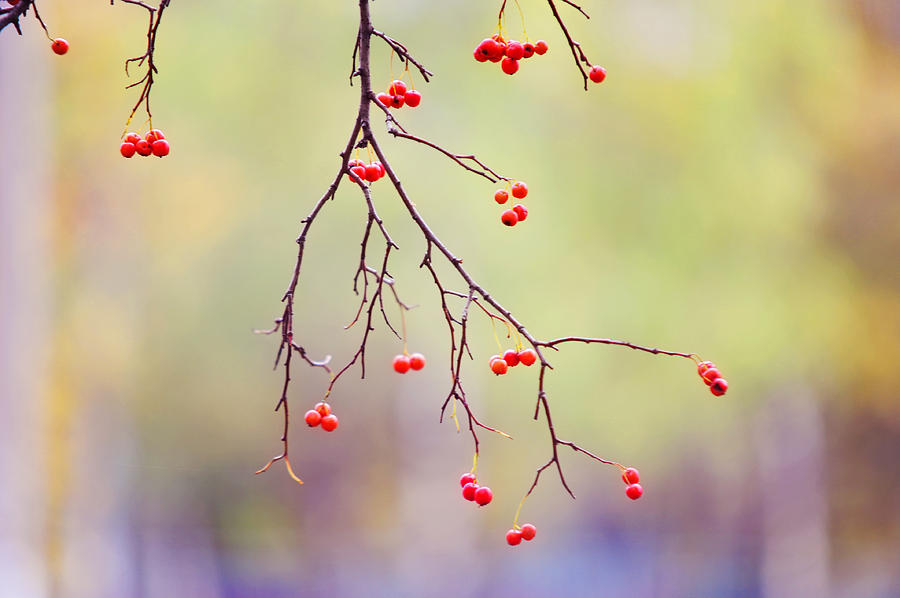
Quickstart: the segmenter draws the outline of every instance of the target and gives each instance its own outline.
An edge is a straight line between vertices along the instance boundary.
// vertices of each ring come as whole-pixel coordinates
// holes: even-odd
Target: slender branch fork
[[[574,343],[620,346],[655,355],[664,355],[699,360],[693,353],[662,350],[613,339],[571,336],[542,341],[534,337],[518,319],[469,274],[462,263],[430,228],[403,187],[400,179],[371,128],[370,108],[373,104],[385,114],[387,133],[397,138],[406,139],[436,150],[464,169],[493,182],[510,179],[497,173],[472,154],[456,154],[425,138],[408,133],[371,90],[370,45],[373,37],[383,40],[389,48],[409,64],[414,65],[426,79],[432,74],[412,56],[407,47],[372,27],[370,0],[359,0],[360,22],[352,55],[351,84],[358,77],[360,84],[360,100],[357,114],[348,139],[340,155],[340,164],[331,183],[304,219],[297,240],[298,252],[290,281],[282,298],[284,307],[273,328],[256,332],[281,335],[275,362],[276,368],[284,354],[284,383],[275,410],[281,409],[283,417],[282,451],[255,473],[262,473],[282,459],[297,482],[290,464],[288,434],[289,425],[288,392],[292,374],[292,354],[297,353],[310,367],[323,370],[331,378],[324,397],[329,396],[340,377],[357,363],[360,367],[361,377],[365,378],[366,348],[378,305],[386,325],[396,334],[384,309],[384,288],[389,287],[400,310],[411,308],[399,298],[395,279],[389,274],[388,265],[392,251],[399,249],[376,210],[369,185],[348,170],[348,161],[355,148],[370,148],[381,162],[399,200],[423,236],[426,248],[419,267],[428,271],[436,287],[450,339],[450,388],[440,408],[441,422],[452,403],[451,417],[458,426],[457,405],[462,406],[478,458],[480,429],[510,438],[507,434],[480,421],[472,409],[462,383],[463,356],[472,357],[467,338],[470,310],[473,305],[494,321],[498,319],[517,332],[536,352],[540,364],[534,420],[543,412],[551,443],[551,458],[538,469],[525,497],[534,491],[544,471],[555,466],[563,488],[574,498],[560,461],[559,447],[567,447],[596,461],[624,469],[619,463],[604,459],[574,443],[560,438],[554,425],[545,384],[545,375],[552,367],[545,354],[547,350],[557,351],[563,344]],[[361,244],[360,261],[353,279],[353,291],[359,294],[359,277],[364,278],[360,305],[348,328],[364,319],[365,323],[359,347],[349,361],[335,372],[329,366],[330,356],[318,362],[309,357],[305,348],[294,340],[294,298],[298,287],[308,234],[318,215],[334,196],[345,176],[360,190],[366,209],[366,223]],[[464,284],[465,292],[450,289],[442,280],[433,265],[436,254],[446,260]],[[384,244],[384,253],[378,268],[370,266],[366,259],[372,231],[376,226]],[[587,62],[577,43],[572,40],[552,0],[547,1],[570,43],[575,59]],[[450,302],[464,300],[458,317]],[[575,3],[562,0],[586,17],[586,13]],[[370,278],[374,289],[369,292]]]

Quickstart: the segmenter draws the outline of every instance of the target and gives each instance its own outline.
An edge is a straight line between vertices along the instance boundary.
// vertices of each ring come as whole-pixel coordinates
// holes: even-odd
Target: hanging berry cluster
[[[512,184],[508,180],[506,189],[500,189],[495,192],[494,197],[495,201],[499,204],[504,204],[508,201],[510,192],[515,199],[522,199],[526,197],[528,193],[527,185],[523,181],[518,181]],[[523,221],[527,218],[528,212],[527,208],[521,204],[515,204],[512,208],[504,210],[501,215],[501,222],[507,226],[515,226],[518,222]]]
[[[520,363],[526,366],[530,366],[536,362],[537,356],[534,350],[529,348],[521,351],[517,351],[513,349],[506,350],[502,355],[495,355],[490,358],[489,363],[491,371],[497,375],[502,375],[507,373],[509,367],[514,367]]]
[[[536,533],[536,527],[531,524],[525,524],[520,527],[516,526],[508,531],[506,534],[506,541],[511,546],[515,546],[521,543],[522,540],[529,541],[535,537]]]
[[[481,486],[477,483],[477,479],[474,473],[467,473],[460,477],[460,484],[462,487],[462,495],[464,499],[476,503],[480,506],[484,506],[490,503],[493,498],[493,492],[488,486]]]
[[[633,500],[637,500],[642,496],[643,492],[642,486],[639,484],[640,478],[638,470],[632,467],[623,469],[622,478],[626,486],[626,496]]]
[[[728,382],[724,379],[714,363],[709,361],[705,361],[698,364],[698,372],[705,384],[709,387],[712,394],[716,396],[721,396],[725,394],[728,388]]]
[[[327,432],[333,431],[338,428],[339,421],[336,415],[332,414],[330,404],[326,402],[321,402],[315,405],[314,409],[307,411],[305,415],[305,421],[309,427],[316,427],[321,425],[321,428]]]
[[[393,368],[396,373],[404,374],[411,369],[417,371],[423,369],[426,363],[424,356],[419,353],[408,355],[404,353],[396,356],[393,361]]]
[[[514,40],[506,41],[501,34],[497,33],[490,38],[484,39],[473,51],[474,59],[479,62],[500,62],[502,71],[509,75],[514,75],[519,69],[519,62],[535,55],[543,55],[548,51],[548,45],[543,39],[533,44],[529,41],[522,42]]]
[[[152,129],[142,138],[138,133],[132,132],[126,135],[123,142],[120,146],[120,152],[123,157],[130,158],[137,154],[141,156],[150,156],[151,154],[161,158],[167,156],[170,151],[170,144],[160,129]]]
[[[401,108],[405,105],[415,108],[420,104],[422,96],[416,89],[408,89],[406,83],[400,80],[394,80],[389,87],[387,93],[379,93],[377,96],[378,101],[389,108]]]
[[[368,164],[361,160],[357,159],[353,159],[348,162],[348,171],[357,177],[362,181],[374,182],[385,176],[386,171],[383,165],[379,161],[374,161]],[[348,174],[348,178],[354,181],[354,177]]]

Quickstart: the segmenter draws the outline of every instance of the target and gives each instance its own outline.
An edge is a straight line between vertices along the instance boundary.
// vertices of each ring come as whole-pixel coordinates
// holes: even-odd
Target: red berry
[[[372,182],[377,181],[381,176],[381,169],[377,165],[373,164],[369,164],[368,166],[365,166],[365,180]]]
[[[534,350],[529,348],[519,352],[518,356],[520,363],[526,366],[530,366],[535,363],[537,359],[537,355]]]
[[[383,93],[379,93],[376,97],[380,103],[387,107],[391,107],[392,102],[392,98],[389,94]]]
[[[366,170],[364,166],[355,166],[350,169],[352,173],[362,181],[365,180],[366,174]],[[351,180],[355,181],[351,176]]]
[[[402,81],[398,80],[394,80],[388,90],[388,94],[393,95],[402,95],[407,92],[407,88],[406,84]]]
[[[169,154],[170,150],[170,146],[168,141],[163,139],[158,139],[151,144],[152,153],[158,157],[163,157]]]
[[[125,137],[124,142],[135,144],[141,139],[140,135],[134,132],[129,132]]]
[[[514,197],[518,199],[522,199],[526,197],[528,193],[528,189],[526,183],[519,181],[514,183],[511,190]]]
[[[322,419],[322,415],[318,411],[314,410],[308,410],[305,415],[305,420],[308,426],[315,427],[319,425]]]
[[[334,431],[338,426],[339,422],[337,416],[331,414],[326,416],[322,417],[321,422],[322,429],[328,432]]]
[[[715,380],[721,378],[721,373],[716,367],[712,367],[707,369],[702,375],[704,382],[709,386]]]
[[[493,494],[490,488],[482,486],[482,487],[477,488],[474,495],[474,499],[480,506],[484,506],[488,504],[492,501]]]
[[[350,160],[349,160],[347,165],[348,169],[357,166],[365,166],[365,164],[362,160],[356,159],[352,159]]]
[[[506,540],[509,545],[514,546],[519,544],[523,540],[522,535],[520,531],[514,529],[510,529],[506,534]]]
[[[15,6],[21,1],[19,0],[7,0],[7,1],[10,5],[11,6]]]
[[[66,54],[69,48],[69,43],[65,39],[61,38],[57,38],[52,41],[51,47],[53,52],[58,55],[62,55]]]
[[[599,66],[593,66],[589,72],[589,76],[590,80],[596,83],[602,82],[606,77],[606,71],[603,67]]]
[[[405,355],[397,355],[393,361],[393,369],[397,372],[402,374],[408,372],[411,366],[409,357]]]
[[[518,221],[518,217],[515,211],[511,210],[505,210],[501,215],[501,222],[505,225],[510,227],[515,225]]]
[[[507,57],[502,59],[501,67],[504,73],[511,75],[515,74],[519,68],[518,61]]]
[[[135,145],[136,151],[139,155],[144,156],[148,156],[152,154],[152,149],[149,143],[145,140],[141,139]]]
[[[714,363],[710,361],[705,361],[698,364],[698,371],[699,375],[703,375],[707,369],[716,367]]]
[[[640,484],[634,483],[627,486],[626,491],[626,496],[632,500],[636,500],[642,496],[643,490]]]
[[[516,214],[519,221],[524,221],[527,217],[528,211],[526,207],[521,204],[515,204],[512,209]]]
[[[403,107],[405,101],[404,99],[404,95],[392,95],[390,102],[390,106],[394,108],[399,108]]]
[[[419,353],[415,353],[409,356],[409,360],[411,369],[419,371],[425,367],[426,361],[423,355]]]
[[[513,349],[509,349],[503,353],[502,358],[507,364],[510,368],[518,365],[519,361],[518,352]]]
[[[544,40],[540,40],[535,43],[534,50],[536,54],[541,55],[545,54],[548,49],[548,45]]]
[[[535,54],[535,46],[529,42],[525,42],[523,45],[523,58],[527,59],[531,57]]]
[[[415,90],[410,90],[405,93],[404,97],[406,105],[412,107],[416,107],[420,104],[421,100],[421,93]]]
[[[320,402],[315,405],[314,409],[322,416],[327,416],[331,414],[331,409],[330,405],[326,402]]]
[[[721,396],[725,394],[728,388],[728,384],[726,380],[722,378],[717,378],[711,383],[710,387],[710,391],[716,396]]]
[[[136,150],[135,144],[130,142],[123,142],[120,147],[120,152],[123,157],[130,158],[135,154]]]
[[[386,175],[386,171],[383,165],[380,161],[375,161],[377,162],[372,162],[379,168],[380,172],[380,177],[382,177]]]
[[[523,45],[517,41],[510,41],[506,48],[505,55],[509,58],[513,60],[517,61],[523,58],[525,53]]]
[[[154,141],[158,140],[165,139],[165,137],[162,131],[158,129],[152,129],[146,134],[145,138],[151,145]]]
[[[638,470],[634,468],[628,468],[623,471],[622,476],[623,481],[627,484],[637,484],[640,480],[640,478]]]
[[[480,486],[473,482],[469,482],[464,485],[462,489],[462,495],[466,500],[471,501],[475,501],[475,495]]]
[[[508,199],[509,195],[507,191],[501,189],[496,191],[494,197],[495,201],[499,204],[504,204]]]
[[[481,45],[473,51],[473,55],[477,62],[485,62],[488,60],[488,56],[486,52],[482,50]]]
[[[476,476],[471,473],[466,473],[461,476],[460,481],[460,485],[464,487],[468,484],[475,484],[476,480]],[[474,495],[474,490],[473,493]]]
[[[521,528],[520,533],[523,540],[530,541],[535,537],[536,533],[536,527],[531,524],[524,524]]]
[[[497,375],[502,375],[508,372],[508,365],[506,361],[502,358],[496,355],[490,362],[490,367],[493,373]]]

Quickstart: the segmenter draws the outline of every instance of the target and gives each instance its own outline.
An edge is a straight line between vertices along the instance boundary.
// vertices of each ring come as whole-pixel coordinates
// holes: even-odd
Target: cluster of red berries
[[[514,367],[520,363],[526,366],[530,366],[536,362],[537,358],[536,352],[532,349],[527,349],[520,351],[509,349],[501,355],[495,355],[490,358],[489,363],[492,372],[499,376],[507,373],[509,367]]]
[[[362,161],[357,159],[353,159],[348,162],[348,171],[352,173],[362,181],[374,182],[386,175],[385,167],[378,161],[374,161],[367,165]],[[348,173],[348,178],[353,179]]]
[[[639,473],[637,469],[629,467],[623,470],[622,478],[626,485],[626,497],[636,500],[642,496],[643,492],[642,486],[638,483],[640,479]]]
[[[389,87],[387,93],[381,93],[377,94],[377,99],[384,105],[389,108],[400,108],[406,105],[413,108],[419,105],[422,97],[420,93],[414,89],[408,89],[406,84],[402,81],[398,80],[394,80]]]
[[[698,372],[705,383],[709,387],[712,394],[716,396],[721,396],[725,394],[728,388],[728,383],[723,377],[713,362],[705,361],[698,364]]]
[[[170,146],[162,131],[158,129],[151,129],[143,138],[137,133],[132,132],[127,134],[123,142],[120,147],[120,152],[123,157],[128,158],[134,157],[135,153],[141,156],[148,156],[152,154],[159,157],[163,157],[169,154],[170,150]]]
[[[519,69],[519,61],[536,55],[544,55],[548,49],[547,42],[540,40],[533,44],[529,41],[521,42],[514,40],[506,41],[499,33],[483,41],[475,48],[473,55],[477,62],[500,62],[502,71],[509,75],[515,74]]]
[[[51,48],[54,53],[58,55],[63,55],[67,53],[69,48],[69,44],[66,39],[61,38],[57,38],[52,40]],[[15,2],[18,3],[18,0]]]
[[[463,498],[469,501],[475,502],[480,506],[484,506],[488,504],[492,501],[493,495],[492,490],[488,487],[478,485],[476,476],[472,473],[466,473],[460,477],[460,484],[462,487],[462,494]]]
[[[328,432],[334,431],[339,426],[339,421],[336,415],[332,414],[330,405],[326,402],[321,402],[315,405],[314,409],[308,411],[305,415],[305,420],[308,426],[313,427],[321,425],[322,429]]]
[[[393,361],[393,368],[397,373],[404,374],[411,369],[417,371],[423,369],[425,366],[426,361],[423,355],[419,353],[415,353],[411,355],[401,354],[396,356]]]
[[[521,181],[517,181],[506,189],[500,189],[495,192],[494,197],[495,201],[499,204],[504,204],[508,201],[510,193],[517,199],[522,199],[526,197],[528,193],[527,185]],[[527,218],[528,212],[527,208],[521,204],[516,204],[510,209],[505,210],[501,215],[501,222],[507,226],[513,226],[519,222],[523,221]]]
[[[519,545],[522,540],[529,541],[535,537],[536,533],[536,527],[531,524],[524,524],[518,529],[512,528],[506,534],[506,542],[511,546]]]

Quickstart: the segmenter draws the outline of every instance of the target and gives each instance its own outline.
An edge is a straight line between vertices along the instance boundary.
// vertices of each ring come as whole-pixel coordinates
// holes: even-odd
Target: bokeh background
[[[125,160],[118,156],[119,134],[136,95],[126,91],[122,60],[143,51],[146,13],[130,5],[42,0],[41,8],[51,32],[71,41],[69,55],[56,57],[33,19],[0,37],[0,597],[408,597],[593,596],[900,597],[900,63],[900,5],[876,0],[722,2],[710,0],[585,1],[591,21],[561,6],[572,32],[610,77],[584,94],[562,36],[542,1],[520,0],[532,39],[545,38],[551,50],[510,77],[472,60],[471,50],[495,25],[497,2],[379,0],[372,8],[376,26],[404,42],[436,73],[419,108],[398,113],[408,129],[459,152],[475,152],[495,169],[529,182],[529,221],[510,230],[500,225],[492,185],[421,146],[380,136],[395,168],[423,214],[474,275],[540,338],[585,333],[698,353],[721,364],[732,387],[724,399],[711,397],[688,362],[609,347],[568,346],[554,357],[548,385],[559,435],[641,470],[646,496],[629,502],[616,471],[565,451],[562,460],[578,499],[572,502],[550,471],[525,506],[522,519],[538,525],[538,539],[513,549],[503,542],[517,504],[549,452],[545,423],[532,421],[537,368],[493,378],[485,362],[497,349],[488,321],[474,316],[470,333],[475,359],[463,372],[473,405],[484,420],[514,435],[514,442],[484,434],[478,473],[497,498],[481,511],[461,499],[457,479],[471,465],[472,440],[436,418],[447,389],[447,335],[431,279],[417,267],[425,246],[386,182],[374,184],[374,200],[400,246],[391,264],[404,300],[419,305],[408,317],[410,348],[430,358],[425,371],[399,378],[388,366],[401,345],[380,326],[371,340],[366,381],[346,375],[331,398],[342,424],[334,435],[294,425],[292,450],[304,487],[292,482],[279,464],[259,478],[251,473],[279,450],[280,415],[273,413],[283,374],[271,371],[276,339],[251,334],[277,317],[294,258],[299,223],[331,180],[355,114],[358,91],[346,85],[357,15],[355,2],[173,2],[159,32],[153,125],[166,130],[173,149],[169,159]],[[358,345],[360,330],[343,331],[357,304],[350,286],[366,214],[359,194],[344,185],[311,233],[297,305],[297,334],[313,356],[344,363]],[[327,381],[320,371],[300,368],[289,396],[296,414],[319,400]],[[379,87],[391,79],[389,53],[375,40],[372,65]]]

